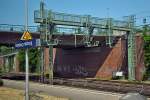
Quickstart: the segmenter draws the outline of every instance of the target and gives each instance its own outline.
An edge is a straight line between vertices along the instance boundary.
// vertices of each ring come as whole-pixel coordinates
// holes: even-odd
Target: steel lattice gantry
[[[134,25],[134,16],[128,16],[126,20],[122,21],[118,20],[115,20],[111,18],[101,18],[93,17],[89,15],[76,15],[63,13],[55,12],[51,11],[53,10],[48,10],[44,9],[44,4],[42,1],[40,4],[40,9],[34,11],[34,19],[35,23],[40,23],[40,27],[39,29],[41,33],[41,39],[44,43],[46,41],[47,44],[49,44],[50,52],[50,58],[51,60],[52,58],[52,51],[53,45],[57,45],[58,42],[52,41],[52,36],[59,33],[60,35],[67,35],[68,33],[61,32],[63,33],[61,34],[60,34],[59,30],[71,29],[72,30],[68,32],[76,37],[76,35],[80,35],[84,36],[83,41],[84,41],[83,44],[86,47],[98,46],[98,42],[93,44],[92,43],[92,38],[90,38],[94,35],[102,36],[106,36],[107,38],[106,37],[107,44],[112,48],[113,38],[114,37],[116,36],[115,31],[124,32],[124,34],[117,34],[117,36],[119,36],[126,35],[128,38],[128,71],[130,81],[135,79],[135,42]],[[53,66],[52,61],[52,60],[50,62],[50,66]],[[53,67],[49,68],[52,69],[53,69]],[[75,44],[77,44],[76,42],[75,40]],[[103,31],[100,30],[105,30]]]
[[[89,38],[93,35],[98,35],[109,36],[108,39],[108,44],[111,45],[112,39],[110,36],[113,36],[115,30],[118,31],[122,31],[126,33],[127,32],[131,31],[131,27],[132,21],[128,20],[125,21],[115,20],[111,18],[101,18],[93,17],[89,15],[77,15],[69,14],[54,12],[51,10],[46,10],[41,7],[41,9],[34,12],[34,21],[37,23],[41,23],[40,31],[44,30],[43,31],[47,29],[47,30],[46,34],[48,31],[51,35],[54,34],[58,34],[59,30],[63,30],[68,29],[72,30],[69,32],[72,33],[74,35],[81,34],[85,36],[85,43],[89,43],[91,39]],[[100,30],[105,30],[102,32],[98,30]],[[44,37],[47,39],[47,36]],[[60,26],[62,27],[57,27]],[[122,35],[121,33],[120,35]],[[48,28],[45,28],[46,27]]]

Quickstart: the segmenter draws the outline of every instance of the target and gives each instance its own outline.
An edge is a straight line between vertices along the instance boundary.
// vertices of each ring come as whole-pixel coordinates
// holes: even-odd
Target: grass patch
[[[24,100],[24,91],[22,90],[15,89],[3,87],[0,87],[0,100]],[[57,97],[51,96],[41,93],[31,93],[30,96],[30,100],[69,100],[69,99],[61,97]]]

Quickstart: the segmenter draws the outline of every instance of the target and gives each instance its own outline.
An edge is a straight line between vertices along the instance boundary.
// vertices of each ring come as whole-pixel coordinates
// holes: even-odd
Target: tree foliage
[[[29,57],[30,71],[33,72],[37,72],[38,69],[40,65],[40,52],[37,48],[35,49],[30,49],[29,52]]]
[[[29,49],[29,54],[28,52],[29,58],[29,68],[30,72],[37,72],[40,65],[40,50],[39,52],[38,48],[32,48],[34,49]],[[26,50],[22,49],[20,50],[19,51],[18,57],[20,64],[20,71],[24,72],[25,70],[25,51]],[[2,55],[7,54],[12,52],[12,48],[5,46],[1,45],[0,48],[0,54]]]
[[[0,52],[1,54],[5,54],[9,53],[11,49],[9,47],[5,46],[0,46]]]
[[[145,41],[144,46],[144,61],[146,69],[146,75],[145,73],[146,77],[150,77],[150,40],[145,40],[144,43]],[[146,35],[144,35],[144,37],[149,37]]]
[[[36,48],[32,48],[34,49],[29,49],[29,54],[28,52],[29,60],[29,68],[30,72],[33,72],[31,73],[37,72],[38,69],[40,65],[40,51]],[[25,49],[24,51],[23,49],[19,51],[18,60],[19,58],[20,64],[20,70],[24,72],[25,70]]]
[[[143,27],[142,33],[143,31],[144,45],[144,61],[146,69],[145,78],[148,79],[146,78],[150,77],[150,27],[146,25]]]

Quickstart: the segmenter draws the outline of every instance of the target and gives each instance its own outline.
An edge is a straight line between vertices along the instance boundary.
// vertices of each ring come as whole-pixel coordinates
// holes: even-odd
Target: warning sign
[[[27,31],[25,31],[22,36],[21,39],[22,40],[31,40],[32,38],[31,34]]]

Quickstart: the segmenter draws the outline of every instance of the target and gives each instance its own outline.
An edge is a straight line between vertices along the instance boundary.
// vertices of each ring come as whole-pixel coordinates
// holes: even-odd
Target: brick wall
[[[107,79],[111,79],[112,77],[112,73],[115,71],[125,69],[127,69],[122,67],[128,67],[125,65],[127,65],[125,60],[127,60],[126,51],[126,41],[120,38],[116,44],[113,48],[105,47],[86,48],[81,48],[65,49],[57,48],[56,51],[56,56],[54,61],[54,65],[55,71],[56,72],[58,76],[63,77],[97,77]]]
[[[135,71],[136,75],[136,80],[140,80],[139,81],[143,79],[143,75],[145,70],[144,61],[144,52],[143,48],[144,44],[143,38],[139,35],[137,35],[136,38],[136,73]]]

